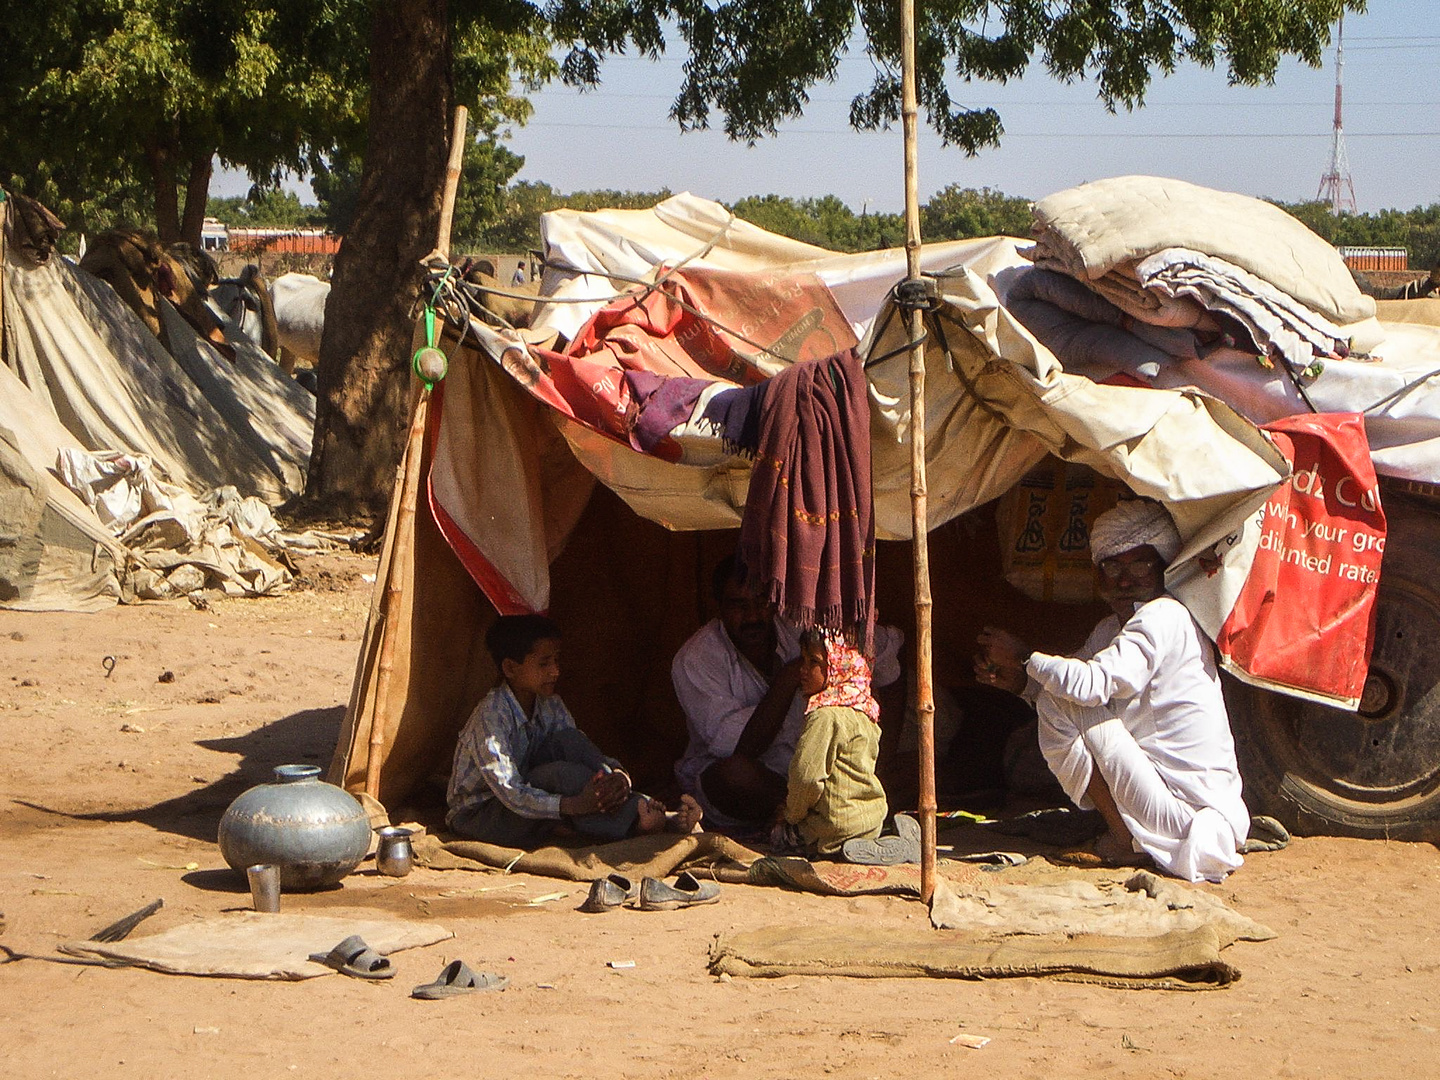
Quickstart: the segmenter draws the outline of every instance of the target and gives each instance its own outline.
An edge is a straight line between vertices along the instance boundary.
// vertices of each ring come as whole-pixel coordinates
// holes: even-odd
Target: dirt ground
[[[1229,989],[1194,993],[1119,990],[1033,979],[959,980],[806,978],[716,980],[705,970],[713,935],[781,923],[923,924],[925,909],[903,898],[832,899],[755,887],[725,886],[720,904],[680,912],[580,914],[581,885],[529,876],[422,870],[396,881],[364,868],[331,893],[284,897],[285,909],[437,921],[454,939],[394,956],[398,977],[382,984],[331,976],[291,983],[196,978],[25,961],[0,965],[0,1044],[9,1077],[349,1076],[736,1077],[996,1075],[1010,1077],[1398,1077],[1430,1074],[1440,1048],[1440,855],[1432,845],[1314,839],[1256,857],[1214,893],[1280,933],[1276,941],[1237,944],[1223,954],[1244,976]],[[309,587],[276,600],[157,603],[89,615],[0,613],[0,906],[7,924],[0,945],[48,953],[59,940],[80,939],[159,896],[166,905],[136,936],[248,905],[213,844],[218,820],[229,800],[283,762],[328,762],[350,687],[374,562],[331,554],[304,562]],[[411,1001],[408,992],[454,958],[511,976],[510,989],[438,1002]],[[980,1051],[949,1042],[962,1031],[991,1038]]]

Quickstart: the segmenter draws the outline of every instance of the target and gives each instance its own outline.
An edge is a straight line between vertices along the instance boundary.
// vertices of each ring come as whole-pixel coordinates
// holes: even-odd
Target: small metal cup
[[[412,831],[403,827],[387,826],[376,830],[379,840],[376,855],[376,866],[379,873],[386,876],[401,877],[406,876],[413,867],[413,849],[411,843]]]
[[[280,867],[273,864],[257,864],[247,868],[246,873],[252,897],[252,907],[256,912],[275,913],[280,912]]]

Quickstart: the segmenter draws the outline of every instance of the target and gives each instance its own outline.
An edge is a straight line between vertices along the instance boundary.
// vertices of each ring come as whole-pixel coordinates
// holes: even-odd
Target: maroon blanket
[[[874,624],[874,533],[867,384],[860,363],[851,349],[826,359],[795,364],[768,381],[760,409],[759,440],[741,531],[739,554],[764,595],[778,605],[784,617],[798,627],[820,626],[843,632],[868,653]]]

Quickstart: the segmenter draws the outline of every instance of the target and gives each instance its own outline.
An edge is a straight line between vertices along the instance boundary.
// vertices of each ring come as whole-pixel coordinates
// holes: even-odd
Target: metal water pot
[[[319,766],[287,764],[274,768],[274,782],[250,788],[232,803],[221,819],[218,840],[221,853],[231,867],[242,872],[254,864],[273,863],[280,867],[283,891],[305,891],[335,884],[356,867],[368,851],[372,833],[366,813],[358,801],[343,789],[319,780]]]

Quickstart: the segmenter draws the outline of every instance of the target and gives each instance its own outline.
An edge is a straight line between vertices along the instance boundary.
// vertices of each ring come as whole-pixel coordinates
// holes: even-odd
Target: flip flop
[[[476,973],[462,961],[457,959],[449,963],[433,982],[415,987],[410,997],[425,1000],[436,1000],[484,990],[502,990],[509,985],[509,977],[486,972]]]
[[[718,902],[720,889],[716,882],[699,880],[688,871],[679,874],[671,885],[652,877],[645,877],[641,883],[638,896],[638,905],[641,910],[669,910]]]
[[[388,959],[370,948],[359,935],[352,935],[339,943],[328,953],[310,954],[309,959],[352,977],[369,980],[381,980],[393,977],[395,970]]]
[[[637,896],[637,886],[629,879],[617,873],[613,873],[603,878],[593,880],[587,899],[578,907],[581,912],[596,913],[608,911],[621,906],[628,900]]]
[[[851,839],[842,843],[841,854],[845,861],[855,864],[887,866],[920,862],[920,846],[921,832],[919,822],[907,814],[896,814],[893,819],[896,833],[880,836],[873,839]]]

